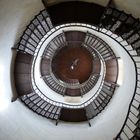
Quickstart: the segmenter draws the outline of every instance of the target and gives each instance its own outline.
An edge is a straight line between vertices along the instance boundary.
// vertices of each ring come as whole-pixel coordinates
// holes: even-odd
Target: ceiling
[[[122,10],[123,10],[127,13],[129,13],[133,15],[134,17],[139,18],[140,16],[139,8],[140,6],[140,0],[113,0],[113,4],[114,3],[116,8]],[[76,1],[82,1],[95,3],[103,6],[106,6],[109,1],[110,0],[77,0]],[[43,1],[47,2],[48,5],[51,5],[62,2],[75,1],[76,0],[72,0],[45,0]]]

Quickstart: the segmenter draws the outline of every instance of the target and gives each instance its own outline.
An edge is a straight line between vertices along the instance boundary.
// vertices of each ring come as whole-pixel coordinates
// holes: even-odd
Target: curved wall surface
[[[110,38],[110,34],[107,36],[104,34],[107,31],[101,30],[104,32],[103,34],[96,31],[90,31],[95,34],[113,46],[117,56],[121,56],[123,63],[124,67],[119,68],[125,73],[122,75],[121,73],[120,79],[123,77],[122,85],[120,89],[119,87],[111,101],[103,112],[95,118],[91,120],[92,127],[88,127],[88,124],[86,122],[78,123],[69,123],[61,122],[61,125],[55,126],[53,121],[42,117],[37,115],[21,104],[20,99],[11,104],[12,92],[10,81],[13,85],[14,82],[12,78],[10,79],[10,74],[13,69],[12,53],[14,54],[13,57],[15,56],[14,52],[10,50],[17,42],[20,36],[25,28],[28,24],[31,19],[44,8],[41,2],[37,0],[33,1],[25,0],[20,2],[16,0],[13,1],[3,0],[0,3],[1,8],[0,11],[0,19],[1,17],[0,28],[2,35],[0,39],[0,79],[1,77],[0,84],[2,88],[0,96],[0,126],[1,124],[0,133],[0,139],[5,140],[9,139],[10,140],[39,140],[37,139],[46,140],[55,140],[59,139],[66,140],[66,139],[71,140],[86,140],[112,140],[117,134],[120,130],[122,126],[122,122],[125,122],[125,117],[127,113],[129,104],[131,100],[135,84],[136,77],[135,76],[135,70],[134,65],[130,58],[126,53],[120,46],[119,44],[114,41]],[[85,29],[79,29],[80,31]],[[129,82],[128,85],[125,83]],[[115,49],[118,47],[120,49]]]

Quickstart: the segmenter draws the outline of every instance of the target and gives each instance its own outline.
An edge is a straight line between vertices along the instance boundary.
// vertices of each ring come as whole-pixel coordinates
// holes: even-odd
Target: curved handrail
[[[50,33],[52,34],[47,35],[49,36],[41,43],[43,44],[47,38],[53,34],[54,32],[60,29],[60,28],[64,28],[62,27],[61,27],[58,29],[58,28],[54,31],[52,32]],[[35,56],[32,67],[33,71],[33,74],[34,72],[34,67],[37,56],[36,58]],[[75,107],[80,105],[71,105],[64,103],[63,104],[65,107],[68,106],[75,106]],[[36,82],[34,83],[40,92],[46,97],[39,89],[36,84]],[[47,97],[50,101],[55,102],[57,101],[55,101],[53,100],[48,97]],[[101,88],[98,88],[97,92],[96,90],[96,95],[100,89]],[[94,97],[92,97],[86,102],[88,102]],[[62,105],[62,103],[61,102],[56,102],[58,103],[61,105]],[[84,106],[84,103],[83,103],[79,106]],[[33,79],[35,82],[34,74],[33,75]],[[102,87],[100,86],[104,83],[102,82],[99,87],[100,87]],[[70,25],[65,26],[68,27],[72,25]],[[39,51],[41,47],[40,47],[38,51],[39,53]],[[38,54],[37,53],[37,55],[38,55]],[[103,82],[103,79],[102,80]],[[95,96],[95,95],[94,94],[94,96]]]
[[[136,77],[136,81],[134,93],[132,98],[130,102],[129,109],[128,107],[128,112],[126,116],[126,118],[122,127],[120,131],[116,137],[116,140],[117,140],[117,139],[121,133],[126,123],[129,113],[132,103],[134,99],[137,88],[137,79],[138,81],[137,74],[137,67],[135,61],[131,55],[130,55],[128,50],[118,41],[116,40],[112,37],[107,34],[106,34],[102,32],[104,34],[108,36],[120,44],[130,57],[132,60],[134,64],[135,68]],[[121,37],[120,35],[119,37]],[[106,30],[107,30],[107,29],[106,28]]]
[[[72,25],[85,27],[94,30],[92,29],[96,30],[93,28],[93,26],[85,24],[77,23],[71,23],[73,24],[60,25],[59,29],[58,27],[53,27],[56,29],[52,31],[47,37],[48,38],[50,36],[56,31],[64,27],[68,27],[72,26]],[[84,107],[84,106],[89,104],[93,97],[95,97],[96,94],[100,91],[103,84],[103,82],[102,82],[99,87],[95,94],[89,99],[87,99],[89,100],[85,102],[87,103],[84,103],[77,105],[72,105],[64,103],[63,104],[64,107],[71,107],[72,106],[74,108],[77,106],[77,107],[82,106],[80,107]],[[50,101],[55,102],[57,101],[55,101],[47,97]],[[62,106],[62,103],[61,102],[57,102],[59,104]],[[33,71],[34,69],[35,62],[33,65]],[[46,39],[41,43],[43,44],[44,43]],[[35,79],[33,74],[33,81]],[[35,82],[34,84],[35,84],[37,88],[38,88]],[[42,93],[39,89],[38,89],[40,93],[41,92]],[[41,46],[39,49],[40,51]],[[104,79],[101,80],[104,81]],[[44,94],[43,95],[46,97]],[[36,58],[35,59],[36,61]]]
[[[116,140],[120,137],[121,132],[123,132],[123,130],[126,124],[127,120],[129,117],[129,115],[133,101],[136,94],[138,80],[138,76],[137,67],[136,63],[133,57],[129,52],[117,39],[119,37],[121,37],[123,40],[124,41],[123,37],[122,37],[119,35],[117,35],[116,39],[109,35],[103,32],[102,33],[108,36],[120,44],[130,57],[134,64],[135,68],[136,77],[136,81],[134,82],[136,82],[135,86],[134,93],[131,100],[129,105],[128,110],[126,117],[126,118],[122,127],[118,134],[117,133]],[[123,13],[129,17],[132,17],[135,21],[139,22],[140,25],[140,21],[139,20],[135,18],[131,15],[124,13],[124,11],[121,11],[117,9],[113,8],[110,9],[116,10],[121,13],[123,12]],[[126,39],[125,41],[129,44],[130,44]],[[108,29],[104,27],[108,32],[109,30]],[[133,48],[132,46],[133,50],[136,50]],[[112,30],[111,32],[113,33]]]
[[[71,89],[79,88],[83,87],[84,89],[84,85],[85,87],[87,83],[88,85],[88,83],[91,79],[94,74],[94,72],[88,79],[88,80],[83,83],[80,84],[79,82],[79,84],[75,83],[77,84],[67,83],[63,81],[59,80],[59,78],[58,78],[53,74],[52,69],[50,64],[49,68],[50,67],[49,71],[50,69],[50,75],[48,76],[51,76],[54,81],[55,82],[59,85],[65,88],[73,88]],[[45,50],[45,54],[43,53],[44,58],[46,53],[47,55],[49,48],[50,47],[52,46],[49,45],[48,44]],[[56,48],[53,53],[50,54],[52,54],[50,62],[51,60],[52,62],[52,58],[55,53],[57,50]],[[53,40],[55,40],[56,37],[56,40],[59,36],[60,38],[60,34],[56,36]],[[96,53],[96,57],[100,57],[101,56],[97,56],[100,54]],[[47,79],[46,80],[45,76],[44,74],[43,79],[45,78],[45,83]],[[92,87],[96,84],[94,83],[93,83]],[[93,51],[97,52],[96,51],[95,49],[93,50],[91,51]],[[58,51],[59,49],[61,47],[58,47]],[[55,88],[51,87],[49,87],[53,89]],[[49,44],[50,44],[52,40],[51,40]],[[88,47],[90,47],[89,45]],[[49,84],[49,81],[48,82]]]
[[[44,9],[40,11],[38,15],[36,15],[29,23],[27,27],[26,25],[26,27],[22,34],[24,35],[25,33],[28,37],[29,40],[30,36],[25,32],[28,30],[30,30],[31,33],[33,33],[31,29],[28,27],[34,22],[32,21],[36,21],[34,20],[38,17],[36,16],[42,15],[42,14],[45,10],[46,13],[47,11]],[[25,51],[25,47],[26,49],[25,45],[23,49],[20,49],[19,47],[20,43],[23,38],[21,37],[23,36],[21,36],[18,42],[15,46],[16,47],[12,47],[15,48],[20,51],[20,50],[24,52],[25,53],[29,53]],[[32,55],[34,55],[35,51],[34,50]],[[45,20],[45,17],[43,16],[43,20]],[[50,28],[49,24],[48,26],[51,30],[53,28]],[[49,16],[46,16],[50,18],[48,13],[47,14]],[[36,27],[37,27],[37,25],[33,25]],[[39,39],[36,35],[35,36]],[[38,42],[37,45],[39,44]],[[31,55],[30,52],[29,54]],[[48,31],[49,31],[49,30],[48,29]],[[29,48],[28,47],[28,49],[29,49]]]
[[[129,115],[130,109],[135,96],[137,88],[138,79],[137,75],[138,76],[137,72],[138,74],[137,70],[137,66],[135,61],[127,49],[118,41],[116,40],[118,39],[114,38],[111,36],[105,33],[100,30],[97,29],[97,30],[93,28],[90,26],[91,27],[87,26],[86,27],[96,31],[100,32],[106,35],[114,40],[119,44],[120,44],[130,57],[133,62],[135,66],[136,77],[136,81],[134,93],[129,106],[127,115],[123,125],[121,129],[116,138],[117,139],[120,135],[123,130],[123,128],[124,128]],[[82,23],[80,26],[81,26],[85,27]],[[48,37],[53,33],[54,33],[53,30],[52,32]],[[34,74],[32,78],[34,79]],[[36,86],[37,87],[36,83],[34,83]],[[31,21],[32,22],[34,19]],[[120,37],[122,36],[117,36]],[[56,28],[55,26],[54,28]],[[61,28],[63,28],[62,26]]]
[[[98,31],[104,34],[116,41],[119,45],[120,44],[130,57],[132,60],[135,66],[135,71],[137,75],[137,68],[134,58],[133,60],[133,56],[131,56],[131,55],[127,49],[117,40],[118,37],[122,37],[121,36],[117,36],[117,38],[113,38],[113,37],[103,32],[101,32],[101,29],[100,31],[92,28],[90,28],[96,31]],[[131,101],[129,106],[127,115],[123,125],[121,129],[116,138],[118,138],[120,135],[126,123],[129,113],[132,103],[134,99],[137,87],[137,80],[138,80],[136,75],[136,82],[135,87],[134,94]]]

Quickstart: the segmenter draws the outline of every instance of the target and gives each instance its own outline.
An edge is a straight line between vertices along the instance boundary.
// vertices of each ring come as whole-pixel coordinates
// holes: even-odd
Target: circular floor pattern
[[[59,50],[53,58],[52,63],[52,71],[56,77],[57,77],[61,80],[67,83],[80,83],[80,84],[88,80],[92,72],[93,64],[93,57],[89,51],[85,48],[83,47],[79,47],[67,46]]]
[[[65,31],[65,34],[61,32],[52,38],[44,42],[48,42],[47,43],[43,43],[44,49],[42,49],[43,54],[41,54],[41,60],[39,64],[40,68],[41,76],[48,87],[56,93],[60,94],[64,96],[66,95],[69,96],[82,96],[87,93],[95,86],[99,79],[101,71],[101,62],[100,57],[101,57],[96,50],[89,45],[84,44],[84,39],[85,41],[86,36],[85,32],[82,32],[78,30],[74,31]],[[84,35],[84,37],[82,37],[83,41],[78,41],[76,40],[80,40],[82,35]],[[76,39],[75,36],[79,36]],[[73,36],[73,38],[70,37]]]

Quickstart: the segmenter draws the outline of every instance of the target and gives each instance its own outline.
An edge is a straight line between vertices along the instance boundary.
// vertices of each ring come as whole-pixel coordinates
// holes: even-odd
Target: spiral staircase
[[[84,13],[77,12],[75,16],[70,7],[74,2],[63,3],[49,7],[41,11],[34,18],[27,27],[20,39],[20,40],[12,49],[16,50],[16,55],[14,67],[14,76],[17,95],[25,105],[27,107],[39,115],[55,121],[56,126],[60,120],[60,126],[62,121],[66,122],[78,122],[87,121],[90,127],[92,127],[91,119],[93,119],[106,108],[113,97],[121,86],[118,82],[119,68],[119,60],[121,59],[110,44],[94,33],[97,32],[102,34],[117,42],[128,55],[134,63],[136,75],[136,78],[133,96],[129,105],[127,114],[124,122],[120,130],[116,133],[115,140],[140,140],[140,134],[139,112],[140,102],[140,32],[139,34],[140,26],[140,21],[132,16],[124,12],[111,7],[109,5],[105,8],[93,4],[96,9],[100,9],[100,13],[92,13],[89,9],[90,15],[86,17],[89,13]],[[83,82],[78,79],[62,78],[58,75],[60,67],[56,64],[55,57],[58,61],[57,53],[60,56],[59,53],[66,48],[75,48],[78,47],[86,50],[92,58],[91,62],[92,66],[89,77]],[[78,58],[73,60],[68,70],[72,70],[81,62]],[[83,11],[82,8],[88,8],[88,4],[84,6],[85,3],[80,2],[75,4]],[[50,94],[50,93],[59,98],[54,100]],[[40,83],[42,83],[47,89],[43,90]],[[60,62],[64,61],[63,56],[60,60]],[[68,12],[68,17],[64,14]],[[59,63],[62,67],[64,63]],[[63,66],[62,69],[66,69]],[[62,18],[57,18],[61,16]]]

